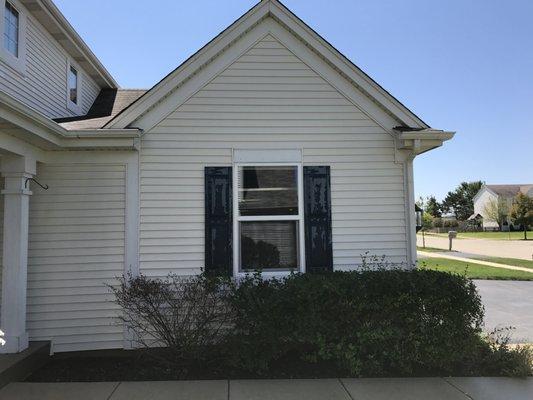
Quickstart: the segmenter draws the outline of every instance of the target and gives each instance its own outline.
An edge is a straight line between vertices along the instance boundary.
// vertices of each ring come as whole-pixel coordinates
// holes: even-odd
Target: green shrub
[[[247,278],[234,287],[230,297],[235,313],[234,339],[238,346],[235,363],[255,371],[260,370],[267,371],[274,362],[291,354],[312,361],[332,361],[355,376],[430,374],[456,373],[467,348],[479,347],[483,310],[482,304],[473,283],[465,277],[425,270],[368,270],[361,272],[336,272],[324,274],[294,274],[285,279],[264,280],[258,275]]]
[[[315,369],[336,375],[359,376],[409,376],[482,375],[522,376],[531,374],[532,351],[529,347],[511,347],[508,337],[496,332],[486,337],[482,334],[483,307],[473,282],[464,276],[429,270],[387,270],[382,259],[365,255],[363,261],[365,267],[360,271],[313,274],[294,274],[282,279],[263,279],[259,273],[235,281],[205,275],[182,277],[170,274],[166,280],[149,279],[143,276],[121,278],[119,286],[111,288],[123,310],[122,320],[133,333],[138,345],[165,362],[178,376],[185,377],[190,369],[200,371],[210,367],[233,375],[245,372],[245,376],[292,376],[292,368],[296,368],[295,375],[307,377]],[[153,346],[162,346],[154,352]]]
[[[191,276],[179,276],[170,273],[166,279],[151,279],[143,275],[134,277],[130,275],[119,279],[119,285],[110,287],[115,296],[115,302],[123,309],[119,318],[132,333],[132,340],[135,346],[142,348],[161,349],[148,353],[184,373],[191,364],[206,363],[214,360],[213,353],[218,351],[227,340],[228,328],[232,323],[232,311],[227,300],[228,292],[228,280],[204,274]]]
[[[447,220],[443,221],[443,227],[448,228],[455,228],[459,226],[459,222],[456,220]]]
[[[437,217],[433,219],[433,227],[438,228],[442,228],[443,226],[443,222],[442,218],[438,217]]]

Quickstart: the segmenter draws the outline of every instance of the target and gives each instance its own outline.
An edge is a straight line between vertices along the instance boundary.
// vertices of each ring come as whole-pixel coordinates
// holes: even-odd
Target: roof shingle
[[[517,184],[513,185],[486,185],[486,187],[495,193],[500,196],[507,197],[513,197],[520,192],[527,194],[529,190],[533,187],[533,184]]]
[[[116,115],[134,102],[148,90],[142,89],[102,89],[86,115],[54,119],[59,125],[68,130],[100,129]]]

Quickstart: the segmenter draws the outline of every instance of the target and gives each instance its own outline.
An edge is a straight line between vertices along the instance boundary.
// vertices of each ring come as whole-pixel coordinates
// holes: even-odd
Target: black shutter
[[[330,176],[330,166],[303,166],[304,178],[304,193],[305,239],[306,271],[312,272],[333,271],[333,266],[332,246],[331,213]]]
[[[205,272],[212,274],[231,276],[232,272],[232,167],[205,167]]]

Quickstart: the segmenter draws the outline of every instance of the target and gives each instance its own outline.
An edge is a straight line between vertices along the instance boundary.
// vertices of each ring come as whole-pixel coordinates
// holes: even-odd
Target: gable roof
[[[145,93],[147,89],[102,89],[86,115],[53,119],[60,125],[68,130],[100,129],[115,116]]]
[[[506,197],[512,197],[516,196],[520,192],[526,194],[533,188],[533,184],[519,184],[503,185],[498,184],[494,185],[486,185],[484,186],[495,194],[499,196]]]
[[[277,0],[262,0],[173,71],[135,101],[121,111],[105,124],[103,128],[125,128],[158,104],[186,81],[209,63],[243,35],[264,19],[270,17],[289,31],[351,83],[374,103],[397,121],[397,125],[419,129],[427,129],[428,125],[365,73]]]

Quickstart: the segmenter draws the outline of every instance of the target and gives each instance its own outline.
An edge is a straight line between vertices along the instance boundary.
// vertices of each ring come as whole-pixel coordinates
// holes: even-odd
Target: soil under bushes
[[[277,378],[333,378],[350,376],[348,372],[340,370],[332,362],[325,362],[318,364],[303,361],[296,357],[286,357],[277,361],[272,367],[270,371],[260,374],[256,374],[227,365],[209,366],[192,365],[188,371],[174,370],[166,364],[157,361],[143,350],[131,350],[129,351],[106,351],[90,352],[86,354],[75,353],[71,354],[65,353],[52,356],[49,362],[26,379],[29,382],[68,382],[113,381],[187,380],[228,379]]]

